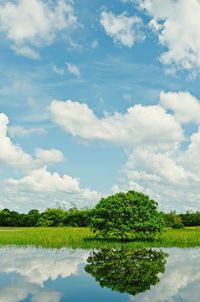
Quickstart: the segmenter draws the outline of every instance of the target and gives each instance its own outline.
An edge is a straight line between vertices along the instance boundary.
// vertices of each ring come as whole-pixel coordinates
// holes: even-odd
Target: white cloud
[[[82,208],[89,207],[93,206],[100,200],[101,196],[98,192],[85,188],[80,188],[79,192],[68,192],[59,190],[53,191],[55,192],[45,190],[35,191],[35,187],[32,189],[30,189],[30,185],[26,183],[27,184],[20,183],[20,179],[18,179],[19,183],[16,178],[11,180],[16,180],[16,182],[12,183],[5,180],[0,182],[1,196],[0,209],[9,208],[16,211],[21,212],[27,212],[32,209],[36,208],[41,211],[43,211],[47,208],[58,208],[69,209],[73,207]]]
[[[154,153],[147,149],[135,149],[129,157],[128,161],[125,166],[126,172],[132,177],[136,180],[143,180],[152,181],[156,183],[162,182],[166,184],[174,185],[178,188],[179,187],[186,187],[190,186],[190,181],[199,181],[199,177],[194,175],[187,170],[176,162],[179,157],[174,158],[167,153]],[[141,172],[133,172],[135,169],[136,171],[140,168]]]
[[[102,118],[98,118],[90,108],[85,104],[74,102],[70,100],[66,101],[59,101],[55,100],[51,102],[49,109],[51,113],[53,121],[63,128],[67,132],[74,136],[89,140],[96,139],[116,143],[114,144],[129,145],[142,145],[151,144],[152,148],[156,143],[156,148],[159,144],[163,148],[168,148],[168,145],[174,145],[175,142],[183,140],[183,133],[181,128],[172,115],[166,113],[166,112],[160,105],[148,106],[136,105],[129,108],[125,114],[117,113],[117,112],[112,115],[105,116]]]
[[[198,175],[199,175],[200,157],[199,158],[200,148],[200,127],[197,132],[193,133],[190,138],[190,142],[185,152],[180,156],[179,161],[179,162]]]
[[[132,145],[133,149],[128,151],[128,160],[122,169],[119,184],[113,186],[113,192],[122,190],[126,191],[130,189],[143,192],[149,195],[158,201],[162,209],[168,210],[175,209],[183,211],[190,209],[195,210],[200,209],[200,192],[199,188],[200,174],[199,168],[200,162],[199,158],[200,142],[200,129],[186,137],[182,142],[177,140],[174,145],[168,145],[168,149],[160,148],[159,144],[155,143],[153,149],[147,138],[145,145],[139,145],[135,143]],[[166,93],[162,92],[160,96],[160,104],[172,112],[168,113],[176,119],[177,123],[184,124],[191,122],[199,126],[200,104],[198,100],[188,92],[170,92]],[[159,122],[157,126],[159,129]]]
[[[46,209],[46,207],[58,207],[71,208],[72,206],[81,207],[91,206],[95,204],[100,199],[101,195],[97,192],[88,188],[83,188],[80,186],[80,182],[78,178],[74,178],[66,174],[62,176],[59,173],[55,172],[52,173],[47,170],[47,167],[41,167],[43,168],[34,169],[27,171],[25,176],[21,178],[17,179],[12,178],[6,179],[0,183],[1,191],[1,208],[8,207],[13,207],[13,203],[17,196],[18,203],[17,205],[15,201],[15,208],[19,208],[20,210],[27,211],[34,207],[35,208],[42,210]],[[46,204],[48,199],[48,205]]]
[[[49,172],[47,167],[43,166],[46,164],[58,163],[64,160],[64,156],[62,152],[56,149],[35,149],[36,159],[35,159],[30,155],[23,151],[21,147],[13,143],[7,134],[8,130],[8,119],[6,115],[0,113],[0,162],[1,166],[6,165],[13,167],[17,167],[23,173],[22,177],[18,175],[18,179],[13,178],[5,179],[0,181],[1,199],[0,206],[1,208],[8,207],[13,209],[13,206],[20,211],[29,210],[33,207],[44,210],[47,206],[47,199],[53,208],[59,205],[68,208],[72,206],[84,207],[92,205],[100,199],[100,195],[99,193],[88,188],[82,188],[78,178],[74,178],[66,174],[62,176],[56,172]]]
[[[199,127],[200,105],[200,101],[188,92],[162,92],[160,95],[160,103],[157,105],[135,105],[127,109],[126,113],[115,113],[111,115],[107,114],[100,118],[86,104],[73,101],[61,101],[55,100],[51,103],[49,108],[53,121],[71,135],[88,141],[97,140],[117,144],[123,147],[128,155],[128,159],[126,163],[122,168],[121,174],[118,183],[113,186],[113,192],[131,190],[142,191],[158,201],[162,209],[168,210],[175,209],[183,211],[190,209],[200,209],[200,192],[199,188],[200,176],[199,168],[200,130],[193,130],[192,134],[185,133],[181,125],[191,123]]]
[[[12,49],[17,53],[35,59],[39,57],[39,55],[35,49],[43,45],[51,43],[55,40],[59,33],[70,29],[77,23],[77,19],[74,13],[74,9],[71,1],[59,0],[53,5],[49,1],[33,0],[25,1],[27,0],[18,0],[16,1],[7,1],[0,5],[0,31],[5,34],[5,36],[12,44]]]
[[[200,173],[195,173],[192,170],[192,160],[190,159],[185,163],[181,163],[180,160],[181,156],[176,154],[175,152],[171,154],[167,153],[153,152],[150,150],[142,148],[136,148],[129,155],[127,163],[124,166],[122,170],[121,180],[118,185],[113,188],[116,191],[121,191],[134,190],[143,192],[158,201],[161,208],[168,211],[172,209],[177,209],[180,211],[184,211],[190,209],[200,209],[200,193],[199,189]]]
[[[138,4],[141,9],[145,10],[146,13],[152,17],[149,25],[158,37],[160,43],[168,49],[161,55],[160,59],[162,63],[168,66],[172,71],[178,69],[184,69],[190,71],[194,74],[200,71],[200,30],[199,26],[200,14],[200,2],[197,0],[186,0],[188,1],[180,0],[175,1],[173,0],[168,0],[162,1],[162,6],[160,0],[138,0]]]
[[[165,151],[157,149],[153,150],[148,145],[144,147],[136,147],[129,153],[128,160],[122,169],[121,182],[113,187],[113,191],[126,191],[130,189],[143,192],[149,195],[158,201],[162,209],[168,210],[177,209],[180,211],[200,209],[200,189],[199,191],[200,174],[199,167],[200,163],[199,159],[200,141],[200,130],[192,134],[190,139],[191,141],[185,150],[178,145],[177,148]]]
[[[114,13],[106,11],[102,11],[100,18],[100,22],[104,29],[107,35],[109,35],[116,42],[128,47],[132,47],[135,43],[144,39],[144,35],[141,31],[141,28],[143,24],[142,19],[136,16],[130,16],[125,12],[122,13],[118,15],[115,15]]]
[[[56,172],[52,173],[48,172],[46,167],[43,167],[43,168],[32,170],[28,172],[28,175],[18,180],[10,178],[11,179],[6,180],[6,183],[13,185],[19,186],[22,188],[37,192],[53,192],[60,191],[74,194],[79,193],[83,190],[80,188],[80,184],[79,179],[66,175],[61,176]]]
[[[81,73],[79,67],[77,65],[70,63],[66,63],[67,69],[69,73],[77,77],[80,77],[81,75]]]
[[[32,162],[32,157],[28,154],[23,151],[18,145],[14,145],[10,139],[7,135],[8,129],[8,125],[9,121],[6,115],[4,114],[0,114],[0,163],[4,164],[8,164],[8,165],[21,167],[28,166],[33,163]]]
[[[122,169],[121,180],[113,187],[113,191],[134,189],[138,191],[142,191],[159,201],[162,208],[167,210],[176,208],[180,210],[193,209],[200,209],[200,192],[199,188],[200,176],[199,167],[200,129],[190,135],[184,132],[181,124],[194,123],[199,127],[199,100],[187,92],[161,92],[160,97],[160,103],[156,105],[135,105],[127,109],[126,113],[105,114],[100,118],[85,104],[69,100],[65,101],[55,100],[51,102],[49,109],[53,121],[71,135],[88,141],[97,140],[120,145],[125,149],[128,156],[127,162]],[[80,206],[93,205],[100,199],[100,195],[95,191],[82,187],[78,178],[60,174],[48,169],[45,164],[57,163],[63,159],[63,155],[61,151],[55,149],[45,150],[36,150],[36,159],[25,153],[20,147],[15,145],[7,135],[8,120],[3,113],[0,117],[0,143],[6,149],[0,148],[0,162],[19,167],[23,166],[23,156],[27,155],[29,160],[26,166],[26,171],[16,177],[5,180],[0,183],[1,191],[1,207],[8,207],[17,199],[21,208],[28,209],[35,205],[34,201],[37,200],[37,207],[43,210],[46,206],[46,200],[50,200],[49,206],[59,205],[68,208],[74,205]]]
[[[56,163],[60,162],[64,160],[64,156],[62,152],[60,150],[54,149],[42,149],[38,148],[37,150],[36,148],[36,158],[43,163]]]
[[[188,92],[172,92],[164,93],[166,92],[161,92],[160,97],[160,102],[163,107],[167,109],[169,109],[173,111],[178,122],[183,123],[183,124],[192,122],[200,124],[200,101],[195,97]]]
[[[34,134],[38,135],[42,135],[47,133],[45,129],[43,128],[25,128],[21,126],[9,126],[8,128],[8,132],[9,134],[12,138],[17,137],[27,137]]]

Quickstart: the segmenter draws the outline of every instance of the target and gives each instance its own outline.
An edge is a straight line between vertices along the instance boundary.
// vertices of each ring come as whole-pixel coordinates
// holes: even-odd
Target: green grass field
[[[183,248],[190,247],[200,247],[200,228],[188,228],[177,230],[168,229],[164,234],[163,239],[158,241],[150,242],[140,242],[138,241],[125,243],[110,241],[102,241],[94,240],[93,235],[89,228],[76,228],[68,227],[58,228],[60,227],[52,228],[45,228],[39,227],[37,228],[0,228],[0,246],[12,245],[19,246],[33,246],[37,247],[60,248],[64,247],[75,248],[99,248],[107,246],[111,246],[115,247],[123,245],[134,248],[151,247],[179,247]]]

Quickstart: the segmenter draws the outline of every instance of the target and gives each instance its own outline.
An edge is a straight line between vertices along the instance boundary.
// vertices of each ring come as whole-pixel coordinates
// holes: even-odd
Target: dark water
[[[200,249],[162,249],[157,250],[147,249],[138,250],[124,249],[80,250],[71,250],[67,249],[55,250],[28,248],[0,248],[0,302],[7,302],[100,302],[104,301],[113,302],[200,302]]]

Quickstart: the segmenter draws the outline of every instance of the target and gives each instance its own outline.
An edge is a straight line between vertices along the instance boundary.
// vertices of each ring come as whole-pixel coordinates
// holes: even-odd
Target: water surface
[[[114,249],[110,248],[97,250],[65,249],[57,250],[29,248],[0,248],[0,302],[66,302],[98,302],[102,301],[115,302],[193,302],[200,302],[200,249],[144,249],[134,250],[122,248]]]

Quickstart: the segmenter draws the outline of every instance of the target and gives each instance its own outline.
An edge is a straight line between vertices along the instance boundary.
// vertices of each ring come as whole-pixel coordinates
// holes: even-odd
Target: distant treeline
[[[84,227],[89,225],[89,223],[91,210],[86,209],[80,210],[73,208],[69,210],[57,209],[48,209],[41,213],[38,210],[34,209],[28,212],[27,214],[21,213],[7,209],[0,211],[0,226],[15,227],[34,227],[39,226],[56,227],[63,226]]]
[[[176,228],[180,228],[190,226],[200,226],[200,212],[189,212],[189,211],[183,214],[177,214],[174,210],[173,212],[167,213],[163,213],[166,226],[169,227]]]
[[[58,209],[49,209],[40,213],[38,210],[34,209],[30,211],[26,214],[13,211],[6,209],[0,211],[0,226],[13,227],[34,227],[38,226],[55,227],[64,226],[81,227],[85,227],[90,225],[90,220],[93,214],[93,209],[81,209],[73,208],[68,210]],[[200,226],[200,212],[187,212],[183,214],[179,214],[175,212],[171,212],[169,213],[163,213],[165,223],[167,227],[177,228],[181,228],[185,226]]]

